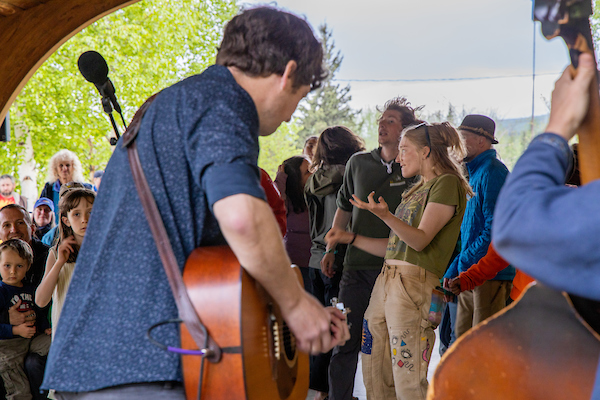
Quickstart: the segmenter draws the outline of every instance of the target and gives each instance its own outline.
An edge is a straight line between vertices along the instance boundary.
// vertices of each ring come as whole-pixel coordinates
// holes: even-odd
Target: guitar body
[[[559,399],[580,400],[589,400],[593,389],[600,352],[600,336],[590,328],[576,312],[567,295],[537,284],[530,286],[519,300],[463,335],[445,354],[436,370],[428,394],[428,400],[539,400]]]
[[[200,318],[209,334],[224,351],[220,363],[205,362],[202,386],[202,400],[279,399],[305,400],[308,390],[308,355],[297,350],[294,339],[284,322],[277,306],[267,293],[240,265],[235,256],[227,246],[197,248],[187,260],[183,276],[189,295]],[[182,359],[186,398],[196,400],[199,381],[201,356],[184,355]],[[182,349],[199,349],[182,323],[181,328]]]

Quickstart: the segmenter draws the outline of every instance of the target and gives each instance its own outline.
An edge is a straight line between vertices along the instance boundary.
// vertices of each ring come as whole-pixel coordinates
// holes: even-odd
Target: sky
[[[532,97],[534,32],[534,24],[531,17],[532,0],[337,0],[278,0],[268,3],[306,17],[315,30],[325,22],[332,31],[336,47],[344,57],[342,65],[335,78],[338,84],[351,86],[352,106],[357,109],[380,106],[387,100],[398,95],[405,95],[413,105],[425,105],[424,112],[447,111],[449,102],[458,109],[473,113],[492,113],[499,118],[531,117],[533,98],[535,102],[535,115],[547,114],[554,82],[569,62],[568,53],[561,39],[546,40],[541,34],[539,23],[535,23],[535,93]],[[243,0],[241,4],[265,4],[265,1]]]

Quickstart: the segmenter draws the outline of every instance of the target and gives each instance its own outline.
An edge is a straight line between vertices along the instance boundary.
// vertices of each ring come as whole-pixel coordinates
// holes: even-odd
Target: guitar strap
[[[184,323],[199,349],[204,352],[203,357],[212,362],[218,362],[221,358],[221,349],[208,334],[206,329],[200,320],[189,297],[187,290],[183,282],[182,276],[165,228],[155,201],[142,168],[135,140],[140,128],[142,118],[157,94],[153,94],[139,109],[122,137],[123,146],[127,148],[129,162],[134,182],[155,242],[176,303],[180,319]]]

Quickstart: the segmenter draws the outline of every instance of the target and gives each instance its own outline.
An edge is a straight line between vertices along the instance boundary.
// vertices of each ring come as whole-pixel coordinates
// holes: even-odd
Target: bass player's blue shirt
[[[567,142],[557,134],[545,133],[535,138],[515,166],[499,196],[492,234],[495,246],[502,257],[540,282],[556,289],[594,300],[600,300],[600,253],[598,246],[600,235],[600,181],[596,180],[577,189],[569,188],[564,185],[568,167],[573,158]],[[592,400],[600,400],[600,369],[599,365]]]
[[[126,151],[119,142],[107,166],[76,266],[49,355],[43,387],[69,392],[94,390],[131,383],[182,380],[179,355],[161,350],[150,343],[145,334],[152,324],[178,317],[177,309],[151,233],[133,182]],[[140,159],[179,264],[182,270],[187,257],[196,247],[224,243],[217,222],[211,211],[213,204],[220,199],[237,194],[245,194],[264,199],[257,162],[258,154],[258,115],[251,97],[236,82],[226,67],[212,66],[203,73],[189,78],[161,92],[156,98],[143,118],[137,141]],[[179,346],[179,329],[172,324],[154,330],[153,335],[158,341],[171,346]]]

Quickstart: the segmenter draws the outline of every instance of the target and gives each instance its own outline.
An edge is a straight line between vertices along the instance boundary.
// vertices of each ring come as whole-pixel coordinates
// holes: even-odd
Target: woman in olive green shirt
[[[460,163],[465,153],[463,144],[457,131],[448,123],[429,125],[425,123],[405,129],[400,142],[398,160],[402,168],[402,175],[407,178],[419,175],[420,179],[405,195],[394,216],[381,196],[376,202],[372,192],[365,201],[353,196],[352,204],[372,212],[391,228],[390,239],[369,238],[333,228],[325,239],[332,243],[350,243],[363,250],[385,258],[383,268],[375,284],[363,323],[362,354],[363,376],[369,399],[425,399],[427,390],[427,369],[435,338],[434,325],[428,318],[432,292],[443,275],[457,241],[467,199],[472,192],[461,171]]]

